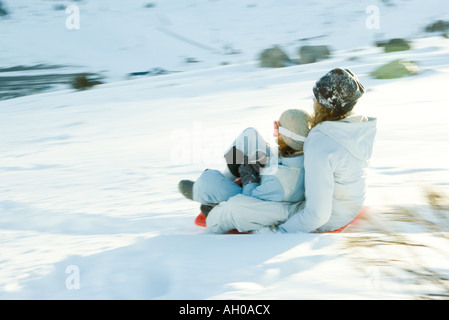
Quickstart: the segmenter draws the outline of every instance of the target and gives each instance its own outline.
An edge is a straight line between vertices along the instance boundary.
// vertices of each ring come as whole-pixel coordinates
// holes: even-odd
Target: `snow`
[[[393,6],[378,2],[381,15],[379,31],[365,28],[367,2],[321,1],[161,1],[153,8],[143,8],[145,1],[89,1],[73,2],[80,6],[81,28],[69,31],[65,28],[66,12],[52,9],[56,1],[2,1],[12,13],[10,17],[0,20],[1,67],[44,64],[78,66],[92,72],[104,72],[108,80],[106,84],[81,92],[65,89],[0,102],[0,299],[410,299],[410,287],[379,273],[381,266],[362,264],[345,246],[345,241],[364,226],[358,225],[343,234],[290,234],[214,235],[193,224],[200,206],[183,198],[176,189],[179,180],[196,178],[206,168],[223,169],[222,153],[236,135],[248,126],[256,127],[270,140],[273,121],[287,108],[304,108],[311,111],[312,87],[315,81],[334,66],[350,67],[368,90],[356,108],[361,113],[378,118],[378,134],[370,172],[367,204],[375,212],[392,205],[425,206],[422,187],[433,186],[447,192],[449,185],[447,108],[449,101],[445,88],[449,74],[449,40],[422,32],[425,25],[438,19],[448,19],[449,11],[446,2],[395,1]],[[317,63],[278,69],[259,69],[256,59],[259,51],[278,43],[293,55],[303,43],[332,45],[335,51],[331,58]],[[398,58],[416,61],[421,69],[420,75],[394,80],[376,80],[369,75],[376,67]],[[373,45],[373,41],[397,36],[412,38],[413,50],[385,54]],[[449,268],[447,257],[427,251],[421,254],[433,267],[448,276]],[[178,72],[162,76],[125,80],[128,73],[149,70],[155,67]],[[406,229],[415,239],[445,249],[441,237]],[[226,46],[242,53],[227,55]],[[184,63],[188,57],[199,59],[198,63]]]

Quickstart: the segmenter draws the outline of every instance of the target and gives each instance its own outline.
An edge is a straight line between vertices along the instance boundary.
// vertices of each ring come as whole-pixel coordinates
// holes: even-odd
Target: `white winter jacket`
[[[326,121],[319,124],[310,131],[304,147],[305,161],[305,202],[289,206],[289,219],[278,227],[284,232],[296,232],[329,231],[335,230],[345,225],[354,219],[357,214],[363,207],[366,193],[366,178],[369,159],[371,158],[376,131],[376,119],[353,114],[347,118],[337,121]]]

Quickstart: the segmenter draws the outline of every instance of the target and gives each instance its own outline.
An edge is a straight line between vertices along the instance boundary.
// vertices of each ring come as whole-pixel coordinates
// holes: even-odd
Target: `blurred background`
[[[145,76],[151,76],[256,61],[264,50],[277,45],[287,57],[277,62],[267,62],[265,66],[282,66],[300,63],[308,63],[339,54],[343,50],[357,50],[382,44],[392,39],[399,38],[410,41],[414,38],[433,36],[447,36],[449,15],[446,1],[434,0],[424,4],[420,1],[400,0],[385,0],[359,1],[339,0],[330,2],[311,0],[294,1],[290,0],[277,1],[273,0],[250,1],[228,0],[145,1],[87,0],[65,1],[59,0],[0,0],[0,100],[26,94],[83,85],[82,83],[74,84],[74,76],[85,75],[93,84],[97,84]],[[321,52],[316,48],[299,50],[305,46],[325,46],[325,51]],[[355,52],[353,59],[360,55]]]

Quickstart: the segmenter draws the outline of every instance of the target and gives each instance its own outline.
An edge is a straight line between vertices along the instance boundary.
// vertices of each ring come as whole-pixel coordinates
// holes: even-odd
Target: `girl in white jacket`
[[[350,70],[338,68],[332,70],[320,79],[314,86],[314,107],[313,126],[304,145],[305,187],[305,201],[292,204],[277,202],[263,203],[255,199],[240,195],[218,205],[209,214],[206,222],[209,232],[223,233],[233,229],[240,231],[257,230],[274,224],[280,232],[315,232],[332,231],[340,228],[352,221],[363,207],[366,193],[366,175],[373,148],[376,131],[376,119],[354,114],[352,109],[366,90],[355,75]]]

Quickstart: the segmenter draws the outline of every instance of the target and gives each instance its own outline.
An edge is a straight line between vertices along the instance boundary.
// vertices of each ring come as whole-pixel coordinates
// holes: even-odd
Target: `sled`
[[[351,224],[352,224],[357,221],[365,214],[366,214],[367,208],[368,207],[364,207],[357,215],[354,219],[344,226],[338,229],[331,231],[327,231],[323,233],[340,233],[344,230]],[[195,221],[195,224],[202,227],[206,227],[206,215],[205,217],[203,213],[201,213],[196,217]],[[246,232],[239,232],[236,228],[225,233],[226,234],[250,234],[251,232],[252,231]]]

